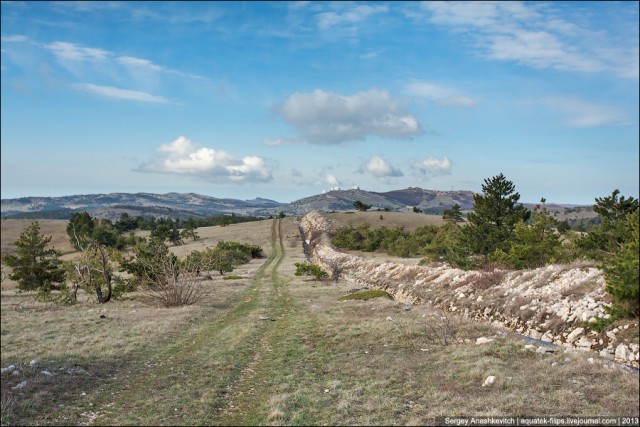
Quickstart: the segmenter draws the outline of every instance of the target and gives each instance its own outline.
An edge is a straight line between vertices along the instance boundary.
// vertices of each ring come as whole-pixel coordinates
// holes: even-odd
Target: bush
[[[295,275],[298,276],[313,276],[315,280],[317,280],[328,277],[328,273],[322,269],[319,265],[305,262],[303,263],[295,263],[296,268]]]
[[[382,290],[365,290],[353,293],[340,297],[338,301],[353,300],[367,300],[375,298],[382,297],[393,300],[393,296],[387,292]]]

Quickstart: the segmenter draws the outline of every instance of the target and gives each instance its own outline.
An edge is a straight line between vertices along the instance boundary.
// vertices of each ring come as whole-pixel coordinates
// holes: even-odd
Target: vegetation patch
[[[366,290],[346,295],[339,298],[340,301],[351,300],[367,300],[379,297],[384,297],[388,299],[393,300],[393,296],[387,292],[382,290]]]
[[[245,279],[245,277],[236,275],[233,275],[229,276],[225,276],[224,275],[223,280],[236,280]]]

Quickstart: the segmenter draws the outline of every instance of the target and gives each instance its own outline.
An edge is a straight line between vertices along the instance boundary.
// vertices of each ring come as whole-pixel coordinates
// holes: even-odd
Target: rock
[[[552,362],[551,366],[554,367],[555,367],[559,364],[556,362]]]
[[[386,318],[387,321],[392,321],[393,319],[389,316],[387,317]]]
[[[484,301],[483,300],[483,296],[481,295],[480,294],[476,300],[478,302]]]
[[[584,332],[584,328],[580,327],[572,331],[567,337],[566,342],[571,343],[576,340],[578,336]]]
[[[534,351],[536,350],[536,346],[532,344],[528,344],[524,346],[524,349],[530,351]]]
[[[593,311],[589,310],[586,310],[580,314],[580,319],[583,321],[588,321],[588,319],[595,316],[597,314]]]
[[[259,320],[268,320],[271,318],[267,316],[260,315],[259,318]]]
[[[579,341],[574,344],[577,346],[583,348],[590,349],[592,346],[592,341],[585,337],[582,337]]]
[[[587,361],[589,364],[594,364],[595,362],[596,361],[592,358],[588,358]]]
[[[611,353],[608,348],[607,350],[606,348],[600,351],[599,354],[602,357],[609,358],[611,357]]]
[[[39,362],[37,359],[34,359],[30,361],[29,366],[32,367],[32,368],[37,366]]]
[[[551,333],[549,332],[547,332],[540,338],[541,340],[547,342],[551,342],[553,341],[553,337]]]
[[[14,364],[9,366],[1,369],[1,373],[4,374],[6,372],[12,372],[15,368]]]
[[[542,333],[538,331],[534,330],[530,330],[529,332],[529,336],[535,339],[539,339],[542,337]]]
[[[13,387],[11,388],[14,389],[22,389],[26,386],[28,382],[25,380]]]
[[[21,372],[20,371],[16,369],[17,370],[14,370],[10,373],[14,376],[20,376],[21,374]]]
[[[106,315],[102,314],[98,317],[100,317],[100,319],[105,319],[106,317]]]
[[[489,386],[495,383],[496,379],[496,377],[492,375],[491,375],[487,377],[482,385],[482,387]]]
[[[494,341],[494,339],[492,338],[481,337],[476,340],[475,344],[478,345],[485,344]]]
[[[606,335],[610,340],[614,341],[616,338],[616,334],[612,331],[608,331],[607,330]]]
[[[545,354],[548,353],[553,353],[555,350],[553,348],[544,346],[538,346],[536,350],[537,353]]]
[[[614,355],[615,354],[615,359],[620,359],[626,361],[628,357],[628,352],[627,347],[625,344],[621,344],[616,347]]]
[[[411,304],[405,304],[404,306],[404,310],[409,311],[413,308],[413,305]]]
[[[46,370],[42,370],[44,371],[41,371],[41,374],[49,377],[52,377],[54,374]]]

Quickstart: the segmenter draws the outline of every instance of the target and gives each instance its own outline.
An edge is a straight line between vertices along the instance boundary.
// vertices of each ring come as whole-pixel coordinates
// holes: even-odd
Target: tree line
[[[3,256],[2,262],[12,269],[8,277],[17,282],[19,291],[36,291],[39,299],[70,303],[77,302],[79,289],[94,295],[97,303],[105,303],[135,289],[143,289],[153,302],[166,306],[192,304],[205,295],[202,279],[210,272],[231,272],[237,266],[263,256],[262,247],[240,243],[220,241],[216,247],[207,248],[203,251],[193,251],[185,257],[180,258],[170,252],[167,243],[181,244],[183,238],[198,238],[196,231],[197,225],[216,222],[220,225],[259,219],[254,217],[227,217],[220,219],[176,221],[169,219],[144,219],[144,223],[124,213],[116,223],[91,217],[87,212],[74,214],[67,227],[67,232],[71,243],[80,254],[72,261],[63,262],[60,258],[62,252],[48,247],[52,237],[42,235],[39,223],[35,221],[25,229],[15,243],[16,253]],[[135,236],[133,231],[142,227],[149,227],[153,224],[149,238]],[[128,273],[129,278],[125,279],[123,273]],[[129,237],[122,235],[128,231]]]

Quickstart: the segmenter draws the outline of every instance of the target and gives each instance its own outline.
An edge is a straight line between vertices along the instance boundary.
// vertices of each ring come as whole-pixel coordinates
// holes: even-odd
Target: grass
[[[246,277],[242,276],[235,275],[231,275],[229,276],[225,276],[224,275],[223,280],[235,280],[246,279]]]
[[[382,290],[365,290],[342,296],[338,299],[339,301],[354,300],[361,300],[366,301],[374,298],[383,297],[393,300],[393,296],[387,292]]]
[[[428,326],[437,326],[439,312],[423,304],[406,311],[404,304],[384,298],[337,302],[338,296],[346,294],[352,285],[340,280],[324,287],[295,276],[295,263],[306,260],[299,241],[296,247],[282,244],[283,235],[295,234],[297,227],[291,218],[282,219],[282,232],[270,227],[273,221],[262,222],[262,234],[272,242],[263,245],[270,258],[253,261],[237,271],[248,280],[240,286],[230,286],[218,275],[210,284],[216,291],[213,298],[196,306],[172,310],[143,307],[134,301],[115,301],[104,306],[84,303],[69,307],[30,302],[31,295],[2,292],[2,368],[14,363],[21,372],[20,376],[2,374],[2,424],[195,425],[434,425],[436,417],[460,415],[489,416],[527,415],[638,416],[638,376],[614,369],[591,353],[545,355],[523,350],[526,343],[485,323],[465,321],[456,322],[455,342],[442,346],[430,339]],[[481,387],[488,375],[498,377],[492,387]],[[493,337],[493,343],[474,345],[480,336]],[[11,388],[25,378],[29,383],[21,392]],[[30,359],[39,358],[39,367],[29,367]],[[52,379],[40,373],[44,369],[56,374]],[[595,364],[586,363],[589,356],[598,359]],[[17,309],[20,300],[25,308]]]

